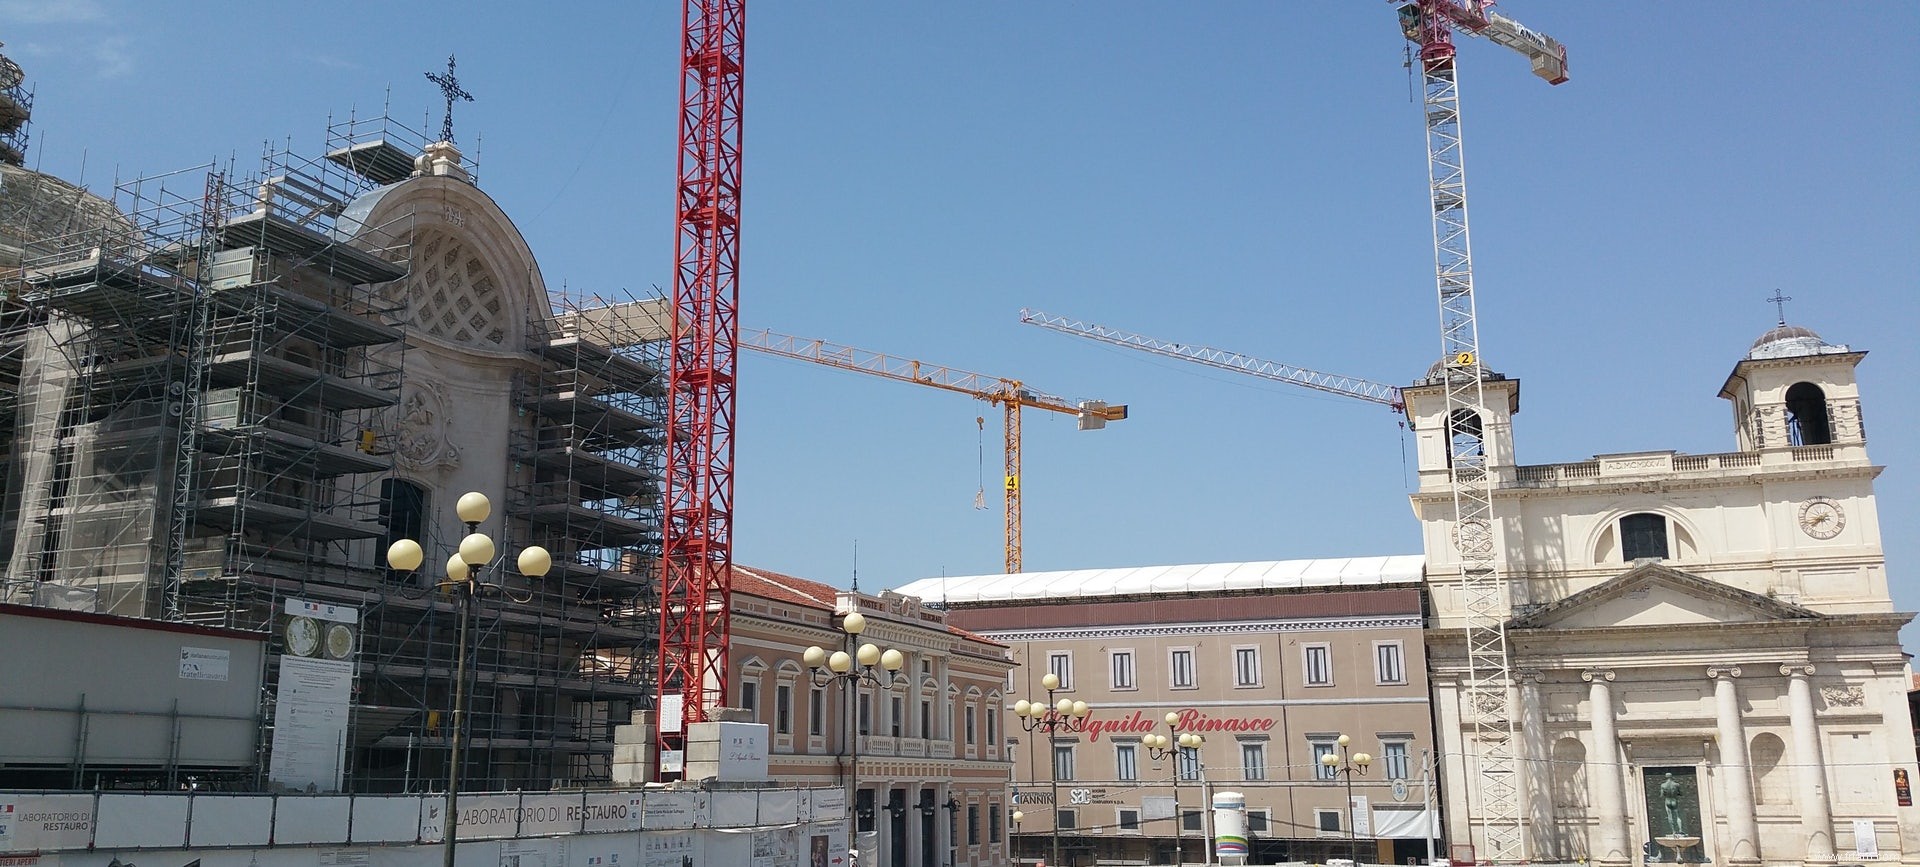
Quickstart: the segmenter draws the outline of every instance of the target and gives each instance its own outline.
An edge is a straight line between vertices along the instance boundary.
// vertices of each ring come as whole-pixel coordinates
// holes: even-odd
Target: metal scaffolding
[[[377,226],[341,217],[360,195],[410,178],[427,138],[385,117],[331,123],[323,158],[271,149],[253,173],[210,165],[115,185],[113,197],[45,196],[17,225],[58,229],[20,243],[19,264],[0,271],[0,446],[7,461],[0,512],[1,601],[268,632],[288,598],[346,605],[360,610],[357,687],[349,730],[347,787],[360,791],[423,790],[445,785],[457,621],[454,604],[379,562],[386,542],[409,529],[401,500],[420,487],[395,466],[415,300],[406,291],[417,237],[411,213]],[[522,363],[512,384],[514,423],[501,540],[511,548],[540,543],[554,552],[555,571],[537,583],[510,577],[515,604],[481,606],[470,664],[466,788],[532,789],[609,782],[614,727],[651,702],[660,524],[658,482],[665,334],[642,320],[664,310],[663,300],[555,299],[530,311]],[[264,766],[278,668],[269,662],[259,743]],[[225,788],[261,787],[263,766],[223,778]],[[125,769],[106,785],[141,785],[141,769]]]

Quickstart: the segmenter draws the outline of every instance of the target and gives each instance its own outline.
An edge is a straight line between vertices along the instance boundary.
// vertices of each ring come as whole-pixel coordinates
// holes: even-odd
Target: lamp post
[[[1322,755],[1318,761],[1336,777],[1344,777],[1346,793],[1350,857],[1358,865],[1357,825],[1353,805],[1353,778],[1355,774],[1366,775],[1373,757],[1365,752],[1349,753],[1350,738],[1343,733],[1337,740],[1340,751],[1338,757],[1330,752]]]
[[[505,586],[484,584],[480,576],[496,557],[496,543],[478,528],[491,515],[491,503],[485,495],[469,491],[457,500],[455,512],[468,531],[445,566],[446,579],[433,585],[454,592],[458,610],[458,629],[449,750],[448,782],[445,800],[443,867],[455,867],[458,817],[457,806],[465,741],[463,733],[470,623],[474,597],[490,590],[505,594]],[[417,540],[402,538],[392,543],[386,552],[389,567],[409,573],[422,567],[425,552]],[[540,546],[526,546],[516,558],[520,573],[533,579],[545,576],[551,568],[551,554]]]
[[[1142,742],[1148,749],[1150,757],[1156,761],[1170,756],[1174,757],[1173,791],[1176,852],[1175,865],[1184,863],[1184,818],[1180,811],[1179,786],[1183,772],[1180,763],[1186,749],[1197,750],[1204,742],[1204,738],[1200,733],[1178,731],[1180,716],[1177,712],[1168,712],[1164,718],[1170,732],[1174,733],[1175,737],[1154,733],[1142,736]]]
[[[865,631],[866,618],[855,609],[844,616],[840,627],[848,650],[829,651],[819,646],[810,646],[803,652],[803,660],[809,669],[814,686],[824,688],[830,683],[840,682],[849,698],[847,720],[848,743],[851,760],[849,772],[849,809],[850,823],[848,845],[850,851],[856,850],[859,830],[858,773],[859,749],[858,707],[859,687],[864,682],[879,688],[890,688],[896,674],[904,665],[904,655],[897,649],[882,650],[872,642],[856,645],[859,635]],[[887,672],[885,684],[879,679],[879,671]]]
[[[1047,734],[1049,746],[1050,786],[1053,817],[1051,840],[1052,863],[1057,867],[1061,867],[1058,789],[1057,736],[1060,731],[1075,733],[1085,730],[1090,710],[1088,703],[1064,698],[1056,699],[1055,695],[1060,686],[1060,679],[1057,674],[1050,672],[1042,677],[1042,686],[1047,692],[1046,703],[1037,703],[1023,699],[1015,702],[1014,711],[1026,732],[1041,730]]]
[[[1008,841],[1008,850],[1010,864],[1014,859],[1013,854],[1012,840],[1019,835],[1020,825],[1025,816],[1024,812],[1015,808],[1010,814],[1010,822],[1011,826]]]

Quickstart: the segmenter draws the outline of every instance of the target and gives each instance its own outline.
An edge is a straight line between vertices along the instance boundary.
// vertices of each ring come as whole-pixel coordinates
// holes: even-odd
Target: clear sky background
[[[1099,432],[1077,433],[1070,418],[1030,412],[1026,428],[1026,566],[1032,569],[1420,553],[1409,505],[1411,441],[1386,409],[1055,335],[1017,322],[1021,306],[1395,384],[1416,378],[1439,353],[1422,121],[1391,4],[1347,3],[754,3],[749,11],[741,308],[744,323],[1019,379],[1057,395],[1129,403],[1133,417]],[[1549,88],[1504,48],[1463,38],[1460,63],[1482,343],[1489,364],[1525,383],[1515,435],[1522,463],[1550,463],[1631,450],[1729,451],[1732,411],[1714,394],[1751,341],[1775,322],[1768,294],[1786,292],[1788,320],[1870,353],[1860,370],[1890,576],[1901,608],[1920,610],[1920,387],[1920,286],[1920,3],[1512,2],[1503,11],[1569,45],[1572,82]],[[39,90],[30,163],[91,185],[228,157],[253,161],[268,138],[317,155],[328,118],[381,110],[437,130],[440,96],[422,76],[458,53],[460,78],[480,99],[455,111],[460,142],[480,159],[482,184],[527,234],[550,286],[603,291],[671,284],[679,4],[662,2],[398,6],[388,3],[149,4],[127,0],[0,0],[0,37]],[[737,561],[844,585],[857,558],[864,589],[1001,570],[999,411],[960,396],[748,353],[739,387]]]

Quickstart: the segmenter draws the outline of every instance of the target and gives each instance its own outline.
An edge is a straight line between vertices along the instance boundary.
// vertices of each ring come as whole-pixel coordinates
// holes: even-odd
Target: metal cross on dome
[[[473,102],[473,95],[462,89],[455,75],[456,59],[451,53],[448,59],[446,75],[442,76],[431,72],[425,74],[427,79],[439,86],[445,96],[446,104],[441,141],[454,142],[452,114],[455,99]]]
[[[1778,323],[1781,327],[1786,325],[1784,314],[1784,303],[1793,300],[1791,296],[1785,296],[1780,290],[1776,289],[1775,295],[1766,299],[1768,302],[1775,303],[1778,311]]]

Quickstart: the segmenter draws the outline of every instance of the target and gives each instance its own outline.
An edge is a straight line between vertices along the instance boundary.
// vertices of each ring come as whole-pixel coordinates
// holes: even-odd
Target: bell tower
[[[1460,447],[1452,435],[1456,431],[1476,431],[1488,451],[1486,465],[1498,480],[1510,477],[1514,471],[1515,459],[1512,437],[1512,416],[1519,411],[1519,382],[1484,367],[1482,386],[1486,397],[1485,417],[1456,419],[1451,426],[1447,417],[1446,376],[1469,376],[1463,368],[1451,366],[1444,360],[1434,364],[1419,381],[1401,390],[1405,414],[1416,435],[1417,461],[1421,490],[1444,489],[1449,485],[1449,471],[1456,447]]]
[[[1782,322],[1758,338],[1732,371],[1718,395],[1732,403],[1738,451],[1790,457],[1795,450],[1831,448],[1833,460],[1866,460],[1865,439],[1855,368],[1867,353],[1826,342],[1811,329]]]

